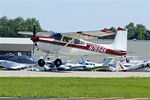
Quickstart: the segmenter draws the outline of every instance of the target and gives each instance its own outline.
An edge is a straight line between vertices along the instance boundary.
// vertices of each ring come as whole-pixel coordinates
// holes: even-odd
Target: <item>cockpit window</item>
[[[80,40],[76,39],[74,39],[74,44],[80,44]]]
[[[54,34],[51,36],[55,39],[60,41],[62,37],[62,36],[59,32],[58,34]]]
[[[63,42],[69,42],[73,39],[68,37],[63,37]]]
[[[85,45],[85,42],[79,39],[77,39],[71,40],[74,39],[69,37],[63,36],[59,33],[57,34],[53,34],[52,37],[57,40],[60,41],[67,43],[71,41],[70,45],[71,44],[80,45]]]

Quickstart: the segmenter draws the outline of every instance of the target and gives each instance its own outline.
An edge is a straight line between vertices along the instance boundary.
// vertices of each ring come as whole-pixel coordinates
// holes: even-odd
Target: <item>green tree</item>
[[[137,24],[135,28],[135,37],[140,40],[144,40],[145,39],[147,30],[145,26],[141,24]]]
[[[133,22],[129,23],[128,26],[127,24],[125,28],[128,30],[128,37],[129,39],[133,39],[136,38],[135,35],[135,27]]]
[[[36,25],[36,30],[39,31],[43,31],[41,27],[40,28],[40,24],[39,21],[35,18],[27,18],[25,21],[22,17],[18,17],[14,19],[9,19],[5,16],[3,17],[1,17],[0,20],[0,36],[3,37],[25,37],[22,35],[17,34],[19,30],[20,31],[31,31],[32,33],[33,29],[33,25]]]
[[[7,26],[8,22],[8,18],[5,16],[3,16],[0,20],[0,36],[6,36],[8,31],[8,27]],[[6,33],[6,34],[5,35],[5,33]]]
[[[114,32],[118,31],[115,29],[117,28],[112,27],[108,29],[111,31]]]
[[[150,40],[150,30],[147,30],[146,33],[145,39],[148,40]]]

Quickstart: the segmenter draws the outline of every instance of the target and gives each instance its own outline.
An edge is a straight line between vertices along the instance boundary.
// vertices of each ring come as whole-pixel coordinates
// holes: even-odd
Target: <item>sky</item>
[[[50,31],[61,32],[66,32],[83,31],[102,30],[100,29],[113,27],[117,28],[118,27],[124,27],[131,22],[133,22],[136,24],[141,24],[145,25],[147,29],[150,29],[150,0],[0,0],[0,17],[4,16],[8,16],[8,18],[15,18],[19,16],[24,17],[22,18],[34,17],[39,20],[40,24],[42,28]]]

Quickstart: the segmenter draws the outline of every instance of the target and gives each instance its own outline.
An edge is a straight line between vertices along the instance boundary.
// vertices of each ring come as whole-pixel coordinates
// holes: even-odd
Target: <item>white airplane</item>
[[[102,53],[108,54],[121,56],[122,55],[126,55],[127,51],[127,32],[125,29],[119,28],[118,29],[115,38],[114,42],[111,44],[99,44],[86,41],[82,39],[87,39],[101,37],[110,35],[114,35],[115,33],[108,30],[89,31],[78,32],[60,33],[53,33],[55,32],[48,33],[38,32],[36,35],[36,30],[34,25],[34,29],[32,34],[32,32],[17,32],[20,34],[24,34],[33,35],[33,37],[31,39],[37,48],[43,51],[47,52],[47,54],[44,58],[44,59],[39,59],[38,63],[42,68],[45,64],[45,58],[50,54],[48,53],[56,53],[56,59],[54,63],[58,68],[62,63],[62,62],[60,58],[58,58],[58,53],[61,54],[70,55],[68,54],[75,55],[84,55],[97,54],[95,55]]]
[[[81,56],[78,60],[78,63],[86,67],[84,67],[85,70],[88,69],[100,68],[103,64],[101,63],[102,64],[89,61],[85,61]]]
[[[36,64],[35,60],[30,57],[26,56],[13,56],[13,57],[6,59],[0,59],[0,67],[2,68],[14,70],[22,69],[31,67],[35,65],[36,65]]]
[[[127,64],[129,65],[125,64],[124,64],[119,61],[117,61],[116,66],[116,71],[148,71],[150,67],[150,60],[146,60],[140,63],[134,64],[129,64],[131,65]]]
[[[82,70],[93,70],[101,67],[103,64],[96,63],[89,61],[85,61],[81,56],[78,60],[78,63],[76,64],[68,63],[68,62],[65,64],[59,66],[59,70],[61,67],[61,69],[70,70],[79,70],[77,71]]]

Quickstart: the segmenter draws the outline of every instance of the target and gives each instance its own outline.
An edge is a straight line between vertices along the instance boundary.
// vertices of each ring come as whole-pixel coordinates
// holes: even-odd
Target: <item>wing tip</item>
[[[113,35],[116,33],[106,29],[104,29],[100,31],[102,32],[109,33]]]
[[[125,29],[120,27],[118,27],[117,31],[125,31]]]

